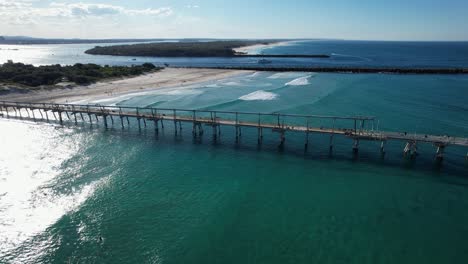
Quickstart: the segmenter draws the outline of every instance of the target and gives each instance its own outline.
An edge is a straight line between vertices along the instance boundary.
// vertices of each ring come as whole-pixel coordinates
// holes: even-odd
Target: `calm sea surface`
[[[65,125],[34,123],[28,120],[0,119],[0,263],[464,263],[468,261],[468,165],[465,159],[468,149],[449,147],[443,165],[437,167],[433,161],[435,149],[432,145],[419,145],[420,156],[411,161],[402,158],[403,142],[394,142],[388,145],[385,160],[379,156],[379,142],[362,142],[359,157],[352,157],[352,140],[337,137],[333,155],[328,154],[328,137],[311,135],[309,151],[304,152],[304,134],[288,134],[284,152],[278,152],[279,136],[266,130],[264,144],[258,147],[256,130],[244,130],[240,144],[235,144],[233,128],[223,127],[220,141],[214,142],[208,132],[201,140],[192,138],[190,125],[185,125],[182,134],[176,137],[170,123],[157,137],[150,123],[147,130],[138,131],[136,123],[122,131],[118,123],[107,131],[102,124]],[[468,137],[468,75],[424,75],[277,73],[260,72],[186,87],[177,87],[113,98],[103,98],[92,103],[137,106],[174,107],[178,108],[335,115],[370,115],[378,117],[380,129]],[[343,42],[300,42],[263,51],[274,54],[306,52],[311,53],[336,53],[333,64],[340,65],[417,66],[432,67],[464,67],[468,65],[467,45],[462,43],[436,43],[425,51],[415,48],[422,43],[401,43],[393,50],[394,43]],[[81,53],[87,45],[21,46],[18,51],[4,52],[12,46],[1,46],[0,61],[9,59],[36,64],[90,62],[105,64],[127,64],[159,60],[87,56]],[[330,124],[317,120],[317,126]]]

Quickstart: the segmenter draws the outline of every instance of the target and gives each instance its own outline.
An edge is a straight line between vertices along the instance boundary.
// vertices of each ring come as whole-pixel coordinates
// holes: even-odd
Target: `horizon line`
[[[189,39],[198,40],[202,39],[211,40],[271,40],[294,41],[334,41],[358,41],[381,42],[468,42],[468,39],[464,40],[408,40],[404,39],[400,40],[378,39],[356,39],[334,38],[311,38],[307,37],[301,38],[241,38],[243,37],[237,38],[224,38],[202,37],[194,37],[166,38],[162,37],[154,38],[145,38],[137,37],[139,38],[125,37],[103,38],[77,38],[55,37],[46,37],[24,36],[0,35],[0,37],[13,38],[37,39],[44,40],[101,40],[143,40],[176,40]]]

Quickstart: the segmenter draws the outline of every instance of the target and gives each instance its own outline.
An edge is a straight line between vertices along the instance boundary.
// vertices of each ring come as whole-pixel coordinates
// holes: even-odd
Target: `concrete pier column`
[[[411,149],[410,148],[410,142],[407,142],[403,151],[405,156],[406,155],[410,152]]]
[[[216,140],[217,140],[217,126],[216,125],[212,125],[213,133],[213,139]]]
[[[404,152],[404,157],[409,156],[413,158],[418,155],[417,151],[417,147],[416,142],[410,141],[405,145]]]
[[[63,121],[61,112],[59,111],[58,113],[61,126],[62,124],[63,126]]]
[[[72,115],[74,115],[75,126],[76,125],[78,124],[77,119],[77,115],[76,117],[77,113],[76,112]]]
[[[158,134],[159,134],[159,129],[158,120],[156,119],[154,119],[155,133]]]
[[[437,148],[436,156],[436,160],[440,162],[443,161],[444,157],[445,145],[438,145]]]
[[[34,109],[31,109],[32,114],[34,122],[35,120],[36,122],[35,114],[34,113]]]
[[[359,139],[354,139],[353,147],[353,151],[354,153],[358,153],[359,151]]]
[[[173,116],[174,126],[174,130],[176,135],[178,134],[177,123],[177,115],[176,110],[173,110]]]
[[[112,127],[114,124],[114,122],[113,115],[110,115]]]
[[[123,116],[120,116],[121,124],[122,129],[124,129],[124,125]]]
[[[126,119],[127,121],[127,125],[130,125],[129,117],[127,115]]]
[[[261,127],[258,127],[258,145],[261,145],[263,140],[263,131]]]
[[[45,114],[47,122],[49,122],[48,112],[46,109]]]
[[[280,143],[279,147],[282,151],[284,148],[286,138],[285,137],[285,132],[283,129],[280,134]]]
[[[103,115],[103,119],[105,127],[106,128],[108,128],[107,117],[106,115]]]
[[[147,127],[146,118],[141,118],[143,119],[144,127],[146,128]]]
[[[382,141],[381,143],[380,150],[381,155],[384,156],[386,152],[385,148],[386,144],[386,141]]]
[[[90,113],[88,113],[89,120],[91,125],[93,124],[92,119],[92,117]]]

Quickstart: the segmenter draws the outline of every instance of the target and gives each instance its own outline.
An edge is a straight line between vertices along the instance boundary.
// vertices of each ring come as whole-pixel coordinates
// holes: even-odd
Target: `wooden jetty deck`
[[[286,132],[299,132],[305,134],[305,149],[309,144],[309,134],[316,133],[330,135],[329,147],[333,150],[334,136],[344,136],[353,140],[353,150],[358,153],[360,141],[381,141],[380,150],[384,155],[386,141],[395,140],[407,142],[402,153],[413,156],[417,153],[417,144],[422,143],[433,144],[436,148],[436,158],[442,161],[445,148],[450,145],[468,147],[468,138],[405,133],[384,131],[380,131],[375,117],[365,116],[346,116],[297,115],[274,113],[261,113],[197,110],[152,108],[148,107],[128,107],[93,105],[65,104],[37,103],[24,103],[0,101],[0,115],[7,118],[14,117],[22,118],[22,108],[26,111],[27,118],[48,120],[51,118],[63,124],[65,116],[71,122],[78,123],[78,115],[79,120],[92,123],[94,118],[98,123],[100,117],[105,126],[114,125],[114,118],[120,119],[120,124],[122,128],[130,125],[129,118],[137,119],[140,130],[142,128],[141,121],[147,128],[147,121],[154,122],[155,133],[159,133],[159,129],[164,127],[164,123],[173,123],[175,134],[182,129],[182,123],[191,123],[193,136],[201,136],[204,132],[203,126],[212,128],[214,140],[221,134],[220,126],[234,127],[237,140],[242,134],[242,128],[254,128],[258,130],[258,144],[262,143],[264,129],[270,129],[280,135],[280,147],[284,146]],[[313,125],[327,122],[327,127]]]

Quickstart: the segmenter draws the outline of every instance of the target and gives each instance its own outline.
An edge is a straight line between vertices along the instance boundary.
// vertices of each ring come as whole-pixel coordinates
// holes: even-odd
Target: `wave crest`
[[[311,84],[309,83],[309,79],[311,76],[310,74],[309,76],[301,77],[293,80],[285,84],[287,86],[301,86]]]
[[[263,90],[259,90],[249,94],[239,97],[239,100],[248,101],[262,101],[273,100],[277,98],[278,96],[277,94],[269,92]]]

